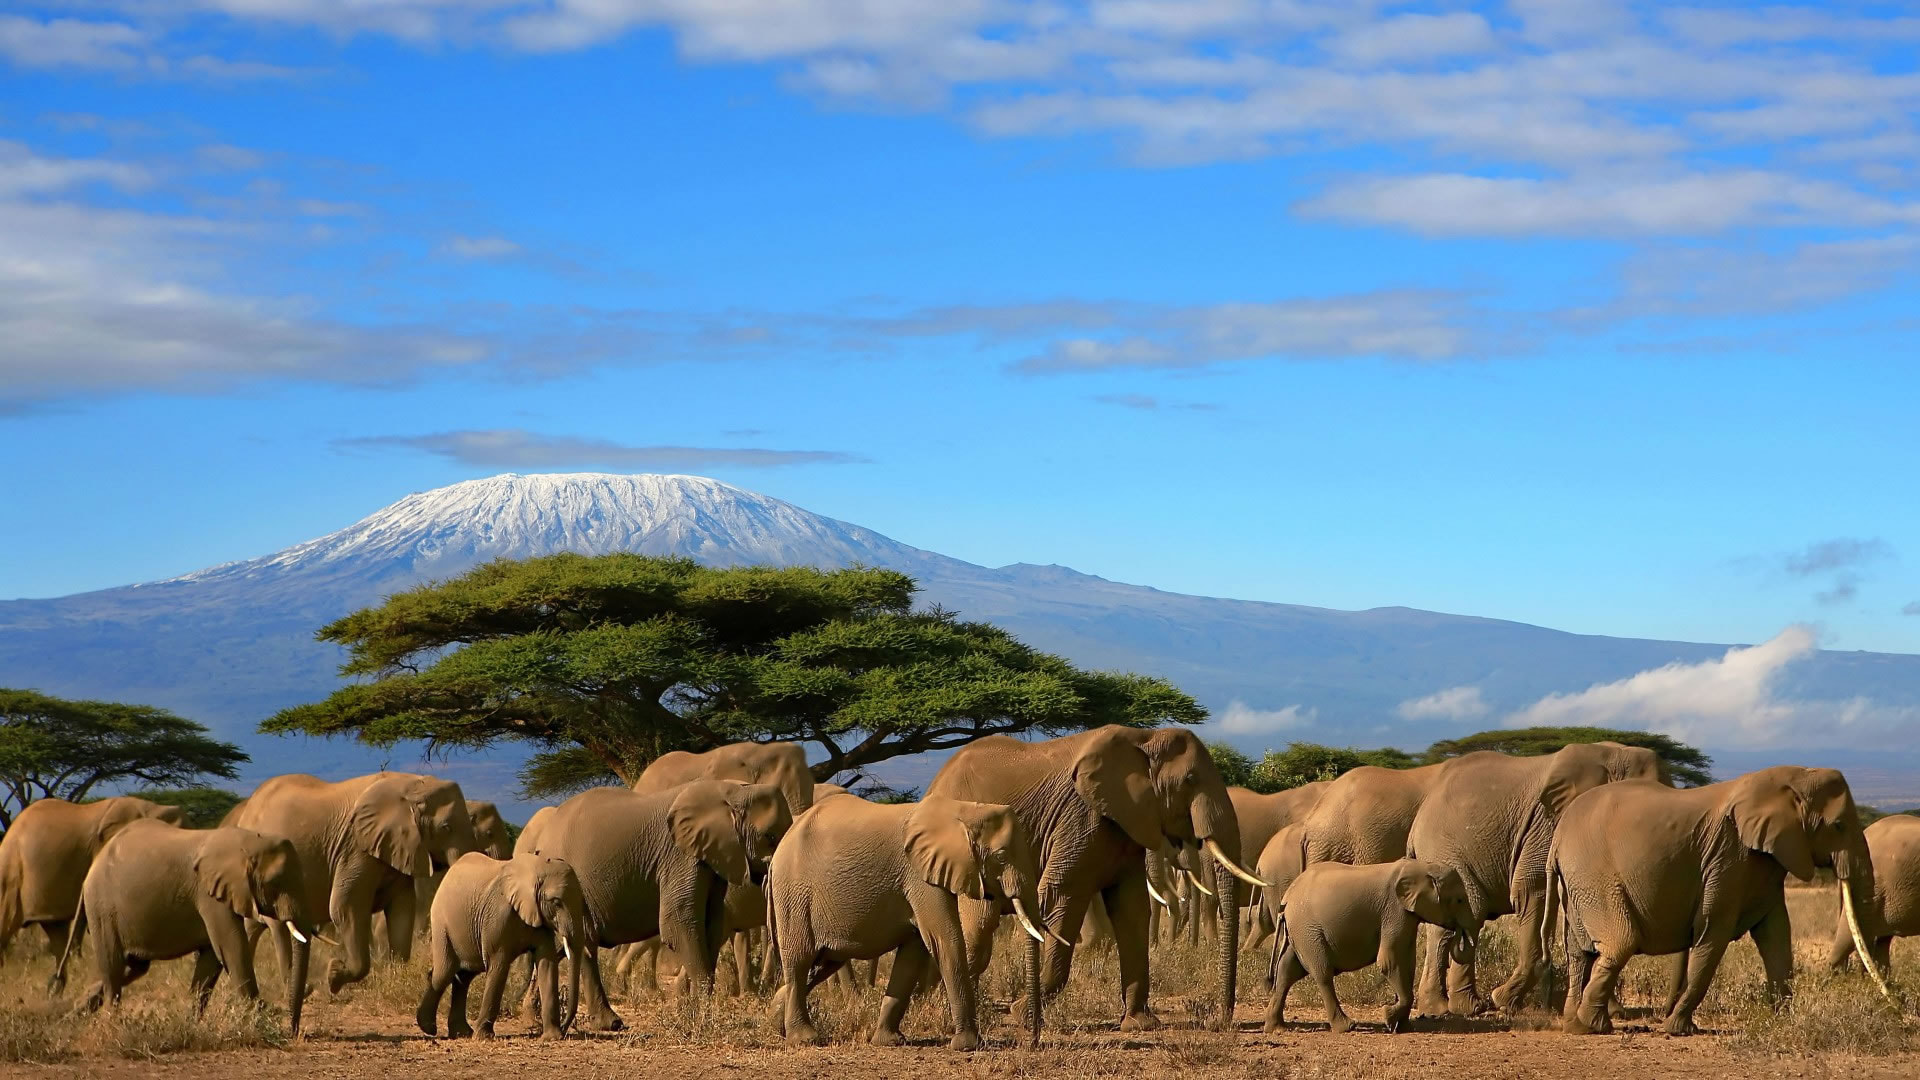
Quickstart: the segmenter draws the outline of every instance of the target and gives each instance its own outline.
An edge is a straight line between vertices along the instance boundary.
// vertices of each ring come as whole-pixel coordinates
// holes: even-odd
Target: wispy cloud
[[[232,59],[180,51],[152,30],[126,22],[64,18],[40,19],[24,15],[0,14],[0,58],[13,66],[30,69],[72,69],[106,71],[125,76],[193,79],[216,82],[287,78],[305,74],[297,69],[257,61]]]
[[[518,244],[504,237],[496,235],[464,236],[456,235],[448,238],[440,247],[442,253],[464,259],[481,260],[494,260],[520,255],[524,249]]]
[[[1312,725],[1317,718],[1317,709],[1296,704],[1273,710],[1256,709],[1239,700],[1234,700],[1220,716],[1212,721],[1223,733],[1235,735],[1269,734],[1300,729]]]
[[[1902,607],[1901,614],[1907,616],[1920,616],[1920,600],[1916,600],[1908,603]]]
[[[1858,744],[1897,732],[1908,736],[1920,727],[1920,707],[1884,705],[1864,698],[1830,701],[1782,699],[1776,689],[1787,668],[1813,654],[1817,646],[1814,632],[1806,626],[1792,626],[1761,645],[1731,648],[1721,657],[1693,664],[1676,663],[1573,693],[1550,695],[1505,719],[1508,727],[1544,725],[1584,725],[1660,731],[1709,746],[1756,747],[1797,743],[1827,745]]]
[[[1426,696],[1401,702],[1396,708],[1396,712],[1403,720],[1471,720],[1487,715],[1491,710],[1478,686],[1461,686],[1442,690]]]
[[[1896,557],[1892,546],[1880,538],[1859,539],[1842,537],[1819,542],[1783,557],[1780,568],[1789,576],[1802,579],[1831,575],[1828,587],[1814,593],[1816,603],[1831,606],[1850,602],[1856,599],[1865,576],[1865,568],[1874,563]]]
[[[590,466],[650,469],[669,469],[726,466],[765,468],[804,465],[838,465],[866,463],[869,459],[856,454],[818,450],[784,450],[748,447],[696,447],[673,445],[635,445],[597,438],[542,434],[519,429],[452,431],[411,436],[387,435],[336,440],[336,447],[346,450],[408,450],[424,452],[474,466],[544,468]]]

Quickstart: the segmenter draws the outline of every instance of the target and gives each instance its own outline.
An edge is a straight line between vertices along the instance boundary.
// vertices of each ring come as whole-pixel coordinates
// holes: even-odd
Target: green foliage
[[[1423,760],[1430,763],[1480,750],[1494,750],[1517,756],[1549,755],[1570,744],[1611,741],[1652,750],[1663,762],[1676,785],[1682,787],[1704,786],[1713,782],[1710,770],[1713,760],[1700,750],[1660,733],[1590,727],[1534,727],[1482,732],[1455,740],[1443,740],[1432,745],[1426,752]]]
[[[243,796],[223,789],[208,787],[172,789],[148,789],[132,792],[136,796],[164,805],[177,806],[184,810],[189,828],[215,828],[229,811],[243,801]]]
[[[741,740],[811,742],[826,752],[814,771],[819,780],[901,754],[950,749],[995,732],[1059,734],[1105,724],[1199,723],[1206,712],[1162,679],[1079,670],[1061,658],[1031,649],[1000,628],[910,606],[916,585],[907,575],[878,569],[707,568],[686,559],[620,554],[596,557],[563,554],[521,561],[498,560],[452,580],[408,590],[326,626],[317,635],[350,651],[343,675],[365,677],[319,702],[284,710],[261,725],[268,732],[353,736],[376,746],[417,739],[438,747],[479,748],[504,740],[528,741],[540,750],[521,774],[526,795],[543,799],[614,780],[632,782],[648,762],[673,749],[702,750]]]
[[[1225,743],[1206,743],[1207,749],[1227,786],[1252,787],[1254,764],[1250,756]]]
[[[212,739],[204,726],[152,706],[57,698],[30,690],[0,689],[0,829],[27,804],[50,796],[81,802],[98,788],[131,781],[165,787],[189,785],[204,777],[237,778],[237,765],[250,759],[235,745]]]
[[[1394,748],[1363,750],[1355,748],[1337,748],[1309,742],[1293,742],[1283,751],[1269,751],[1260,763],[1252,767],[1247,788],[1264,793],[1270,793],[1336,777],[1355,768],[1366,765],[1398,769],[1410,768],[1420,763],[1412,755]]]

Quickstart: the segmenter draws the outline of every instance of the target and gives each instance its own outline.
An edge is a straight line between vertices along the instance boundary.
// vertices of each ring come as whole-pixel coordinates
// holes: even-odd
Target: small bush
[[[1895,993],[1904,999],[1898,1003],[1887,1001],[1863,973],[1814,971],[1799,974],[1793,997],[1779,1008],[1765,999],[1758,986],[1743,984],[1731,1009],[1736,1034],[1732,1045],[1745,1052],[1790,1057],[1837,1053],[1859,1056],[1886,1056],[1920,1048],[1912,1015],[1915,1003],[1910,995]]]

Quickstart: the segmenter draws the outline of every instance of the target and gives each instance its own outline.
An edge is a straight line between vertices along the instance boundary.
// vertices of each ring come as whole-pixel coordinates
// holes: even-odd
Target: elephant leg
[[[941,892],[934,902],[915,903],[914,908],[920,931],[920,942],[940,972],[948,1000],[955,1032],[949,1042],[950,1049],[966,1051],[978,1049],[983,1044],[977,1028],[977,981],[970,971],[958,907],[952,894]],[[897,975],[889,978],[889,996],[898,984],[907,995],[918,980],[916,971],[915,978],[902,982]],[[895,964],[897,970],[906,954],[904,945]]]
[[[1446,985],[1448,947],[1451,943],[1451,934],[1440,927],[1428,925],[1423,931],[1426,943],[1423,949],[1417,999],[1418,1014],[1424,1017],[1438,1017],[1447,1015],[1450,1011]]]
[[[1689,952],[1683,951],[1672,955],[1668,983],[1669,989],[1660,1015],[1663,1017],[1672,1015],[1686,989]]]
[[[815,983],[813,976],[818,956],[809,936],[803,944],[799,936],[786,940],[789,934],[805,934],[804,928],[793,925],[792,921],[783,919],[779,929],[783,938],[781,954],[784,983],[784,1010],[780,1026],[788,1043],[816,1044],[821,1040],[811,1020],[808,1008],[808,997]]]
[[[234,981],[236,992],[250,1001],[258,997],[258,986],[255,974],[251,942],[246,930],[247,922],[224,911],[211,918],[203,918],[210,941],[208,946],[218,966],[230,975]],[[283,971],[291,972],[290,966]]]
[[[1532,991],[1544,965],[1541,936],[1545,916],[1544,901],[1529,896],[1524,898],[1516,915],[1515,963],[1507,979],[1492,991],[1490,998],[1492,1005],[1504,1011],[1516,1011]]]
[[[1711,935],[1708,939],[1688,950],[1686,988],[1680,1000],[1664,1021],[1662,1030],[1669,1035],[1684,1035],[1693,1033],[1696,1029],[1692,1018],[1695,1010],[1708,991],[1728,942],[1716,935]]]
[[[758,990],[754,979],[751,953],[752,943],[750,931],[740,930],[733,935],[734,966],[738,984],[736,993],[757,994]]]
[[[910,937],[896,950],[893,968],[882,1003],[879,1018],[870,1041],[879,1045],[898,1045],[904,1040],[898,1028],[930,956],[923,942],[916,935]],[[960,1030],[956,1019],[956,1031]]]
[[[1384,943],[1377,961],[1395,993],[1395,1002],[1386,1009],[1384,1019],[1389,1033],[1398,1033],[1403,1029],[1414,1005],[1414,991],[1416,960],[1418,952],[1418,935],[1416,926],[1411,940],[1394,943]]]
[[[499,1011],[509,973],[516,957],[504,950],[499,950],[487,958],[478,1027],[475,1034],[478,1039],[492,1039],[494,1035],[494,1023]],[[557,1007],[554,988],[541,980],[542,1013]],[[536,956],[536,970],[540,962]]]
[[[658,961],[661,943],[658,937],[626,947],[618,963],[624,982],[631,986],[633,974],[637,972],[639,979],[639,990],[659,991]]]
[[[1892,960],[1891,947],[1894,940],[1892,936],[1884,936],[1876,939],[1870,947],[1884,979],[1892,979]]]
[[[57,959],[67,949],[72,927],[71,920],[50,920],[39,924],[46,939],[46,946],[48,955]]]
[[[474,1036],[474,1031],[468,1019],[468,1006],[469,988],[474,976],[474,972],[456,971],[451,980],[451,989],[448,1020],[448,1037],[453,1038],[468,1038]]]
[[[1146,892],[1144,867],[1102,892],[1102,897],[1110,919],[1118,955],[1123,1013],[1120,1027],[1122,1031],[1145,1031],[1157,1029],[1159,1022],[1148,1006],[1149,966],[1146,931],[1148,910],[1151,901]]]
[[[137,981],[148,973],[151,967],[151,962],[148,958],[135,956],[126,956],[124,972],[119,988],[123,990],[127,986]],[[117,990],[113,1000],[117,1005],[118,999]]]
[[[203,1015],[221,970],[220,961],[210,944],[195,952],[195,962],[190,984],[195,1004],[195,1016]]]
[[[1263,1030],[1270,1034],[1280,1030],[1284,1025],[1284,1014],[1287,997],[1293,984],[1307,975],[1307,970],[1301,963],[1291,941],[1281,952],[1275,964],[1275,983]]]
[[[357,862],[350,862],[336,878],[329,900],[329,917],[339,933],[342,955],[329,962],[327,980],[329,994],[337,994],[343,986],[364,980],[370,969],[371,915],[381,876],[390,871],[368,858],[356,856]],[[275,928],[276,938],[284,932],[284,928]]]
[[[1334,1033],[1344,1033],[1351,1030],[1353,1022],[1340,1005],[1334,983],[1334,972],[1330,955],[1323,955],[1328,951],[1323,948],[1317,951],[1314,963],[1308,965],[1308,973],[1319,990],[1327,1011],[1329,1030]]]
[[[564,1038],[559,1005],[559,962],[557,954],[550,951],[545,955],[533,954],[533,966],[532,977],[541,986],[542,1006],[539,1018],[541,1037],[544,1041]]]
[[[1576,999],[1570,987],[1567,1013],[1562,1027],[1571,1033],[1603,1034],[1612,1030],[1608,1007],[1624,966],[1634,953],[1632,947],[1605,942],[1586,975],[1585,987]]]
[[[431,962],[424,990],[416,1011],[416,1025],[429,1037],[437,1037],[436,1024],[439,1001],[456,976],[458,961],[449,938],[444,933],[436,932],[431,943]]]
[[[1256,949],[1265,944],[1275,930],[1271,915],[1264,903],[1256,903],[1250,910],[1248,933],[1243,948]]]
[[[583,969],[582,988],[583,1002],[588,1019],[587,1026],[592,1030],[615,1031],[624,1029],[624,1021],[610,1008],[602,980],[597,949],[585,949],[579,960]]]
[[[1792,994],[1793,956],[1789,918],[1784,903],[1767,915],[1751,929],[1750,935],[1760,955],[1766,980],[1768,997],[1776,1004],[1786,1001]]]
[[[1455,958],[1453,944],[1458,935],[1450,931],[1441,934],[1447,996],[1450,1013],[1459,1016],[1473,1016],[1485,1010],[1486,1004],[1480,997],[1477,987],[1477,949],[1467,948],[1465,961]]]
[[[414,934],[416,915],[416,891],[412,878],[405,883],[391,888],[386,909],[386,942],[393,959],[403,963],[409,961]]]

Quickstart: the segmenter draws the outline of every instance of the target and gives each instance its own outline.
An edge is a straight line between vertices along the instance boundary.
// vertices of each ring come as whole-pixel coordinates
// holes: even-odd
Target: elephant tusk
[[[1842,894],[1841,898],[1848,925],[1864,967],[1881,993],[1890,1001],[1895,1000],[1871,956],[1854,907],[1850,886],[1847,878],[1841,877],[1839,881]]]
[[[1045,937],[1035,925],[1027,913],[1022,903],[1016,898],[1013,902],[1016,916],[1026,933],[1036,941],[1045,942]]]
[[[573,955],[568,939],[563,937],[560,942],[563,955],[564,958],[570,961]]]
[[[1192,887],[1204,895],[1211,897],[1216,895],[1213,889],[1208,888],[1198,877],[1190,871],[1183,871]]]
[[[345,949],[340,943],[332,938],[316,930],[314,937],[321,942],[330,946],[336,949]]]
[[[308,937],[302,933],[294,923],[289,920],[286,924],[289,932],[294,940],[304,945],[309,943]]]
[[[1171,910],[1171,906],[1168,902],[1155,888],[1149,879],[1145,885],[1151,899],[1165,908]]]
[[[1244,882],[1257,888],[1270,888],[1271,884],[1248,872],[1228,857],[1215,840],[1210,838],[1205,841],[1205,848],[1215,859],[1235,876]]]

